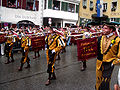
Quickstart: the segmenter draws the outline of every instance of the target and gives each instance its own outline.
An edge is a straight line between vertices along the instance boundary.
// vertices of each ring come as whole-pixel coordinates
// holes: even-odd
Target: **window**
[[[26,9],[26,5],[28,4],[25,3],[29,0],[20,0],[22,5],[21,6],[22,9]]]
[[[107,8],[107,3],[103,3],[103,12],[106,12]]]
[[[52,0],[48,0],[48,9],[52,9]]]
[[[7,5],[7,0],[2,0],[2,6],[6,7]]]
[[[117,2],[112,2],[111,11],[116,11],[117,7]]]
[[[68,12],[70,12],[74,13],[75,11],[75,5],[70,3],[68,5]]]
[[[24,6],[25,7],[26,6],[26,10],[29,10],[38,11],[39,1],[35,0],[27,0],[27,5]]]
[[[93,8],[93,1],[90,1],[90,9],[92,12]]]
[[[87,7],[87,0],[83,0],[83,8],[86,9]]]
[[[60,1],[53,0],[53,10],[60,10]]]
[[[61,9],[63,11],[68,11],[68,3],[64,2],[62,2]]]
[[[33,10],[34,0],[27,0],[27,4],[26,9],[29,10]]]
[[[17,8],[21,8],[22,3],[21,0],[17,0]]]
[[[12,8],[16,8],[17,7],[16,2],[18,1],[14,0],[8,0],[7,5],[8,7]]]
[[[79,5],[76,5],[76,13],[80,12],[79,11]]]
[[[96,4],[96,8],[95,9],[97,13],[97,2]]]
[[[115,18],[111,18],[110,21],[113,22],[115,21]]]
[[[34,10],[37,11],[39,10],[39,1],[36,0],[35,3]]]
[[[2,2],[2,6],[5,6],[6,8],[6,6],[10,8],[19,8],[23,9],[30,10],[38,11],[39,5],[39,1],[37,0],[3,0]]]
[[[46,6],[47,2],[48,1],[44,0],[44,9],[46,9]]]

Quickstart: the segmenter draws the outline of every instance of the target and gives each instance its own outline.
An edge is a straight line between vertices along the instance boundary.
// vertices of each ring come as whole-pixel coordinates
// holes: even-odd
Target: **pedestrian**
[[[45,85],[49,85],[51,83],[50,80],[55,80],[56,79],[55,70],[55,60],[58,53],[62,48],[63,46],[64,48],[65,44],[63,40],[59,35],[54,32],[52,28],[50,28],[50,35],[46,36],[45,40],[46,42],[46,46],[47,50],[46,51],[47,63],[48,67],[47,72],[49,75],[47,82],[46,81]],[[51,76],[52,74],[52,78]]]
[[[102,36],[98,38],[98,55],[96,65],[96,90],[110,90],[110,85],[111,77],[114,67],[114,65],[118,64],[119,62],[120,64],[120,46],[119,41],[120,43],[120,38],[117,36],[116,36],[114,32],[117,29],[114,26],[110,25],[112,23],[107,23],[103,25],[103,34]]]
[[[120,90],[120,68],[119,66],[118,77],[118,84],[115,84],[114,86],[114,90]]]
[[[21,40],[21,46],[22,52],[21,65],[18,69],[18,71],[22,71],[22,70],[24,63],[28,62],[27,63],[27,67],[24,68],[30,68],[30,60],[28,56],[29,50],[30,45],[31,47],[31,39],[27,36],[23,36]]]
[[[5,43],[4,42],[0,44],[1,46],[1,55],[4,55],[5,54],[4,50],[5,52]],[[1,33],[5,34],[4,33],[4,28],[2,28],[0,32]]]

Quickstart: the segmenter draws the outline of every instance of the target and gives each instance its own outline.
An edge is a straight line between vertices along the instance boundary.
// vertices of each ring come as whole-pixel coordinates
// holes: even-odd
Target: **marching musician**
[[[46,49],[47,47],[46,51],[47,63],[48,67],[47,72],[49,75],[49,77],[46,83],[45,84],[45,85],[49,85],[51,83],[50,80],[55,80],[56,79],[55,70],[55,65],[54,67],[55,63],[55,60],[58,53],[62,48],[64,45],[65,47],[65,44],[63,40],[59,35],[54,32],[52,28],[50,28],[50,32],[51,34],[45,37],[47,38],[45,38],[46,44]],[[52,78],[51,76],[52,74]]]
[[[83,38],[82,36],[83,39],[90,38],[92,35],[89,31],[88,27],[87,29],[86,27],[83,34]],[[82,71],[86,70],[87,66],[86,64],[86,60],[82,61],[83,64],[81,70]]]
[[[34,55],[33,59],[35,59],[39,57],[40,57],[39,50],[39,48],[36,48],[34,51]],[[38,29],[35,34],[36,34],[36,37],[40,36],[44,36],[43,31],[42,33],[43,30],[42,29]],[[38,53],[38,57],[37,55]]]
[[[17,44],[20,49],[21,46],[21,41],[23,34],[23,32],[21,28],[20,28],[18,32],[17,33],[18,38],[17,39]]]
[[[111,77],[114,67],[114,65],[118,64],[119,63],[120,63],[120,38],[114,34],[115,28],[114,26],[110,25],[110,23],[106,24],[104,24],[103,27],[103,36],[99,37],[98,40],[98,55],[96,65],[96,90],[110,90],[110,85]]]
[[[63,39],[65,43],[66,44],[67,40],[66,42],[67,36],[67,32],[66,31],[62,31],[64,32],[64,38]],[[62,50],[62,52],[66,52],[66,51],[65,47],[67,46],[65,45]]]
[[[7,42],[5,44],[5,51],[7,59],[7,62],[4,64],[9,64],[10,62],[9,58],[10,60],[10,56],[12,60],[10,61],[13,62],[14,62],[13,53],[12,51],[14,43],[15,43],[16,39],[16,38],[13,34],[12,36],[12,31],[8,30],[8,36],[7,34],[8,38],[7,36]]]
[[[29,48],[31,45],[31,39],[27,36],[23,36],[21,40],[21,44],[22,52],[21,65],[18,69],[19,71],[23,71],[22,70],[24,63],[28,62],[27,63],[27,67],[24,68],[30,68],[30,60],[28,56]]]

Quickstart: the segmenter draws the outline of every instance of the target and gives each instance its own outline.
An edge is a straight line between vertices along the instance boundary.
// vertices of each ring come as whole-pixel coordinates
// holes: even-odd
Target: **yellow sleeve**
[[[86,38],[84,34],[82,38],[85,39]]]
[[[11,47],[13,44],[13,42],[11,42],[10,45]]]
[[[92,36],[92,34],[90,34],[90,39]]]
[[[64,45],[65,47],[65,44],[62,38],[63,37],[59,37],[58,39],[57,37],[57,42],[58,44],[56,48],[55,49],[54,48],[55,52],[59,52],[61,50]]]
[[[48,36],[45,37],[45,42],[47,43]]]
[[[27,38],[27,42],[24,49],[26,50],[30,48],[29,47],[31,46],[31,39],[29,38]]]
[[[114,65],[119,64],[120,64],[120,44],[117,45],[119,45],[118,48],[118,53],[116,58],[113,62]]]
[[[29,38],[27,38],[27,45],[26,43],[27,46],[31,46],[31,39]]]

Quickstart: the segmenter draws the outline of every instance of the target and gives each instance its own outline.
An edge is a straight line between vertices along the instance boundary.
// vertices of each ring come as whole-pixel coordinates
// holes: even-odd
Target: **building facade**
[[[76,25],[76,24],[78,20],[79,4],[80,1],[78,0],[44,0],[44,5],[43,9],[44,7],[43,14],[43,24],[46,26],[52,25],[53,26],[58,27],[58,28],[72,25]]]
[[[42,20],[43,15],[42,12],[43,14],[42,9],[43,9],[41,1],[42,2],[44,1],[42,0],[1,0],[0,5],[0,27],[6,27],[6,26],[10,27],[12,25],[13,27],[18,26],[18,27],[25,26],[41,26],[43,23],[43,18]]]
[[[79,24],[85,24],[90,21],[92,20],[92,16],[93,14],[97,14],[97,8],[96,10],[97,6],[97,3],[96,5],[97,0],[80,0],[79,16],[78,20],[80,22],[77,24],[81,25]],[[115,21],[116,22],[120,22],[120,0],[103,0],[103,5],[102,10],[103,8],[102,12],[103,10],[103,14],[108,16],[110,22]]]

